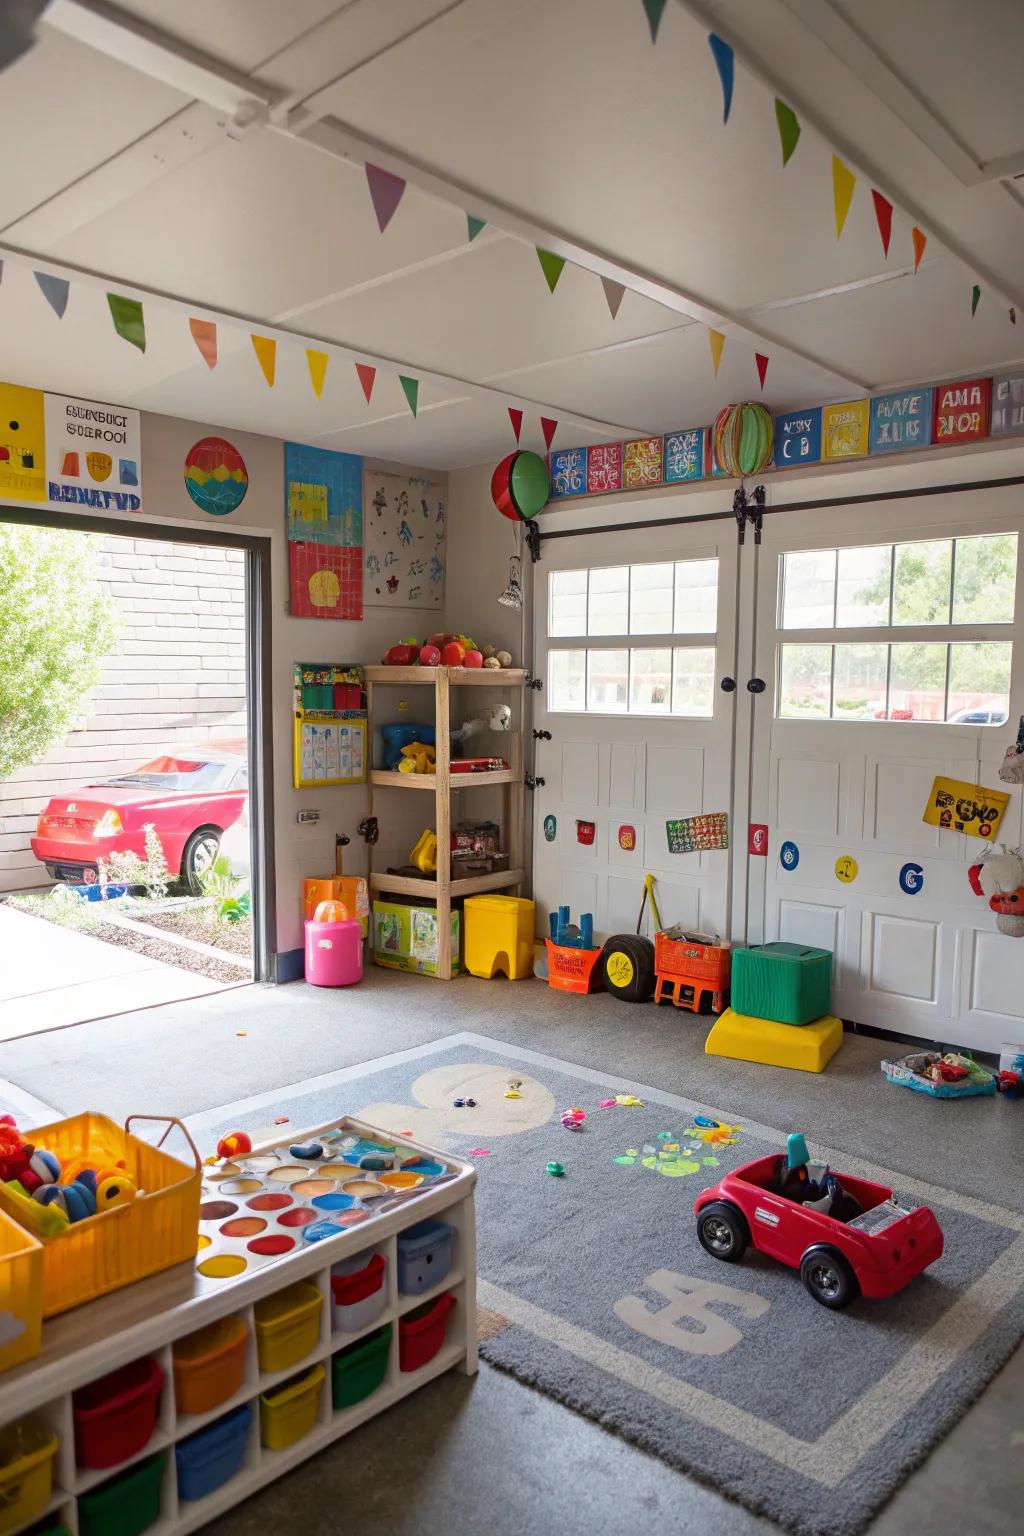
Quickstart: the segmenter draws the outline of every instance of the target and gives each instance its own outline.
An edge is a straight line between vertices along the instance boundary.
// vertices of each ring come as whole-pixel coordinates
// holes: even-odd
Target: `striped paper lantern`
[[[739,478],[759,474],[769,468],[773,462],[774,440],[773,419],[768,409],[758,401],[726,406],[717,416],[713,430],[713,453],[718,468],[728,475]]]

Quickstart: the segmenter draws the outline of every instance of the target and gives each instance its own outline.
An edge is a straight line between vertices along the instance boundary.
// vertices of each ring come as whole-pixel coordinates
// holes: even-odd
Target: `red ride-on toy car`
[[[709,1254],[728,1263],[740,1260],[749,1244],[799,1272],[805,1287],[818,1302],[832,1309],[843,1308],[858,1296],[880,1299],[897,1293],[943,1254],[943,1233],[933,1212],[924,1206],[907,1211],[894,1200],[892,1191],[883,1185],[845,1174],[836,1176],[825,1167],[808,1164],[795,1170],[785,1156],[767,1155],[736,1169],[698,1197],[694,1205],[699,1243]]]

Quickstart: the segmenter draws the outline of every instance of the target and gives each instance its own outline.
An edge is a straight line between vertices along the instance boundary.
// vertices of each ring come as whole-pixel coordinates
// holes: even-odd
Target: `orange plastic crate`
[[[584,994],[596,989],[593,972],[602,952],[601,948],[589,949],[557,945],[550,939],[545,940],[548,957],[548,984],[555,989]]]
[[[731,969],[731,951],[728,945],[714,942],[708,935],[697,934],[674,937],[672,930],[657,932],[655,942],[655,972],[659,975],[676,975],[710,981],[716,984],[714,990],[722,990],[729,984]]]

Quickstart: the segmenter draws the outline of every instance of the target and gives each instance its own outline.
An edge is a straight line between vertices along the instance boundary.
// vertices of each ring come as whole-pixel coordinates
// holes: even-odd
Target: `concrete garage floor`
[[[467,1029],[702,1100],[726,1113],[804,1129],[810,1137],[907,1173],[1024,1210],[1024,1105],[985,1100],[946,1105],[887,1086],[877,1070],[885,1042],[854,1035],[820,1078],[704,1057],[704,1022],[663,1010],[627,1007],[606,997],[557,997],[539,982],[512,984],[463,978],[450,984],[371,969],[361,987],[341,994],[294,986],[247,989],[7,1043],[0,1052],[0,1072],[18,1087],[68,1111],[89,1107],[120,1116],[133,1110],[190,1114]],[[337,1525],[349,1536],[523,1536],[607,1536],[654,1527],[670,1536],[697,1529],[735,1536],[774,1532],[774,1527],[494,1369],[483,1366],[475,1381],[453,1373],[438,1380],[208,1528],[212,1536],[301,1536]],[[871,1536],[1006,1536],[1020,1529],[1024,1484],[1024,1352],[1020,1349],[983,1395],[870,1526]]]

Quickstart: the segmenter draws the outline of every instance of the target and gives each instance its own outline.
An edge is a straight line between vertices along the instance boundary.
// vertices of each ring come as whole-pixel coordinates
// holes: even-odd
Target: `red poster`
[[[991,378],[981,378],[936,386],[934,390],[933,421],[933,443],[937,445],[961,443],[987,438],[989,434],[991,387]]]
[[[622,443],[613,442],[590,447],[588,457],[588,479],[587,488],[588,494],[599,494],[616,491],[622,489]]]
[[[748,831],[748,853],[755,856],[767,857],[768,845],[768,826],[764,824],[756,824],[750,823]]]
[[[361,619],[363,615],[362,576],[362,546],[346,547],[292,541],[288,544],[290,567],[290,614],[295,617],[331,619]]]

